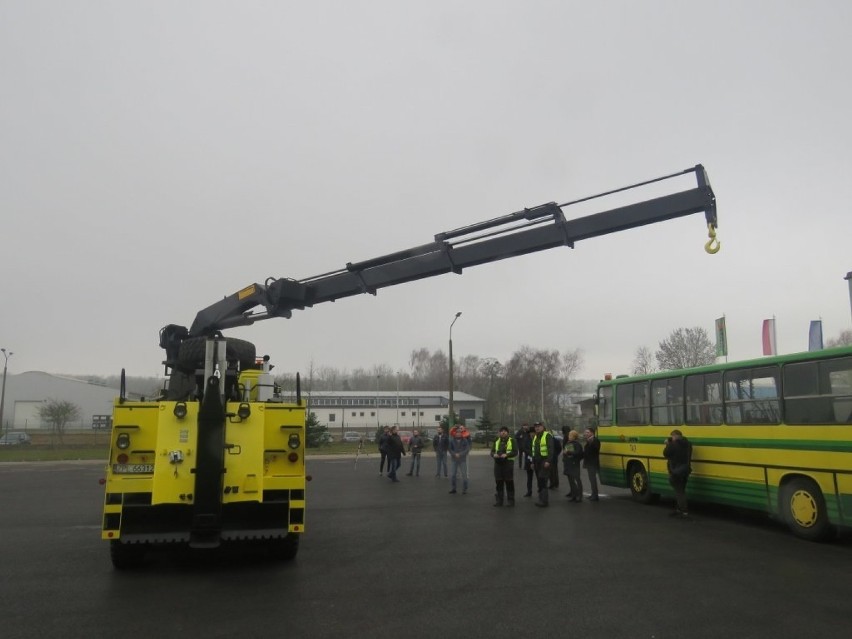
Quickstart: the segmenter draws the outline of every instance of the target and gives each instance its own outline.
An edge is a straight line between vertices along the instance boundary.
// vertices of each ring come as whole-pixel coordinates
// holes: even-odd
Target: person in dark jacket
[[[378,440],[378,447],[380,454],[380,469],[379,476],[383,475],[388,452],[388,444],[390,436],[390,431],[389,427],[385,426]],[[388,471],[390,471],[390,465],[388,461]]]
[[[688,517],[688,508],[686,490],[688,479],[691,473],[692,445],[680,430],[675,429],[670,433],[670,437],[666,439],[663,454],[667,461],[667,467],[669,478],[669,482],[675,492],[676,502],[676,509],[672,516]]]
[[[534,472],[533,462],[531,454],[532,432],[529,425],[525,423],[519,433],[522,433],[520,440],[516,439],[519,451],[519,457],[522,457],[521,466],[524,470],[526,474],[526,491],[523,497],[531,497],[533,484]]]
[[[563,472],[566,476],[569,484],[569,493],[565,495],[573,502],[581,503],[583,496],[583,488],[581,476],[581,461],[583,457],[583,449],[578,440],[580,436],[576,430],[571,430],[566,435],[562,453],[563,463]]]
[[[516,433],[514,438],[520,452],[521,451],[528,451],[529,447],[529,442],[531,438],[530,425],[526,421]],[[523,468],[525,464],[526,458],[526,454],[518,454],[519,468]],[[531,482],[530,484],[530,491],[531,489]]]
[[[435,476],[439,477],[443,468],[443,475],[446,479],[448,475],[447,454],[449,443],[449,437],[444,431],[443,427],[438,426],[437,431],[433,439],[433,448],[436,454],[437,468]]]
[[[448,451],[452,462],[451,485],[450,494],[457,494],[457,478],[460,474],[462,481],[462,495],[467,493],[469,481],[468,476],[468,458],[471,448],[471,441],[468,430],[458,423],[450,432],[452,437],[450,441]]]
[[[558,461],[561,456],[563,445],[562,440],[553,434],[552,441],[554,448],[553,455],[554,461],[551,465],[550,469],[549,486],[550,489],[558,489],[559,483],[559,476]]]
[[[419,430],[415,429],[408,443],[408,450],[412,457],[410,471],[406,474],[411,477],[413,473],[419,477],[421,456],[423,445],[423,440],[420,435]]]
[[[513,475],[514,465],[514,460],[518,453],[517,444],[510,436],[508,427],[502,426],[499,430],[499,436],[492,446],[490,454],[494,461],[494,474],[496,485],[495,501],[494,506],[503,506],[504,500],[504,489],[507,497],[507,506],[513,507],[515,496]]]
[[[406,454],[404,445],[398,433],[398,429],[395,425],[390,432],[387,448],[388,463],[389,469],[388,476],[392,482],[398,482],[397,471],[401,464],[401,457]]]
[[[599,500],[597,476],[599,472],[600,443],[596,436],[596,432],[594,428],[590,427],[584,430],[585,444],[583,453],[584,461],[584,468],[586,468],[590,484],[590,488],[591,494],[589,500],[594,502]]]

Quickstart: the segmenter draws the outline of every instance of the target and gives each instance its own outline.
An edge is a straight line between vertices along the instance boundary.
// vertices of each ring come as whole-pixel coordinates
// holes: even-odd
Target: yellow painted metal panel
[[[196,476],[191,472],[195,469],[197,444],[197,426],[198,404],[191,402],[187,403],[187,416],[178,420],[174,415],[175,402],[160,402],[159,421],[156,427],[157,443],[152,498],[152,504],[179,503],[192,503]],[[179,455],[182,461],[173,461],[171,457]]]
[[[251,415],[246,419],[231,419],[226,425],[225,436],[226,442],[225,467],[223,503],[229,503],[261,500],[264,487],[262,481],[263,470],[264,424],[264,404],[250,403]],[[240,404],[230,403],[227,408],[228,413],[236,413]]]

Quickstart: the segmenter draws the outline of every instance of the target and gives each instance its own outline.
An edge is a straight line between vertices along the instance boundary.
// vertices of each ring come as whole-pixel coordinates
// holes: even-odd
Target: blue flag
[[[810,321],[809,336],[809,344],[808,351],[822,350],[824,348],[823,344],[822,321],[820,320]]]

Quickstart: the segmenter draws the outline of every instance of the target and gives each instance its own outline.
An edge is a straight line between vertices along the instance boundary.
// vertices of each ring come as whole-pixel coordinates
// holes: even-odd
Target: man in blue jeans
[[[447,460],[447,454],[449,443],[449,438],[444,432],[442,427],[438,426],[436,434],[433,439],[433,448],[436,454],[437,466],[436,477],[440,477],[443,468],[443,475],[446,479],[448,475]]]
[[[457,477],[460,471],[463,482],[462,487],[462,494],[466,494],[468,487],[468,475],[467,460],[471,447],[470,437],[463,437],[464,428],[460,425],[456,425],[451,432],[452,437],[449,444],[449,453],[452,464],[451,474],[452,474],[450,495],[457,493]]]

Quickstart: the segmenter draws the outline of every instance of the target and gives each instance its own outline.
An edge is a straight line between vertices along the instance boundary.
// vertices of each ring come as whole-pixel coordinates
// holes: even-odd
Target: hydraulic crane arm
[[[300,280],[270,278],[263,284],[255,283],[200,311],[190,329],[178,338],[211,336],[224,329],[246,325],[273,317],[291,317],[292,311],[362,293],[376,294],[378,289],[451,272],[461,273],[465,268],[561,246],[571,247],[578,241],[689,215],[704,211],[712,236],[717,225],[715,197],[703,166],[699,164],[681,172],[561,205],[552,202],[436,235],[433,242],[357,263],[348,263],[345,268]],[[697,187],[571,220],[564,219],[563,207],[682,175],[695,172]]]

